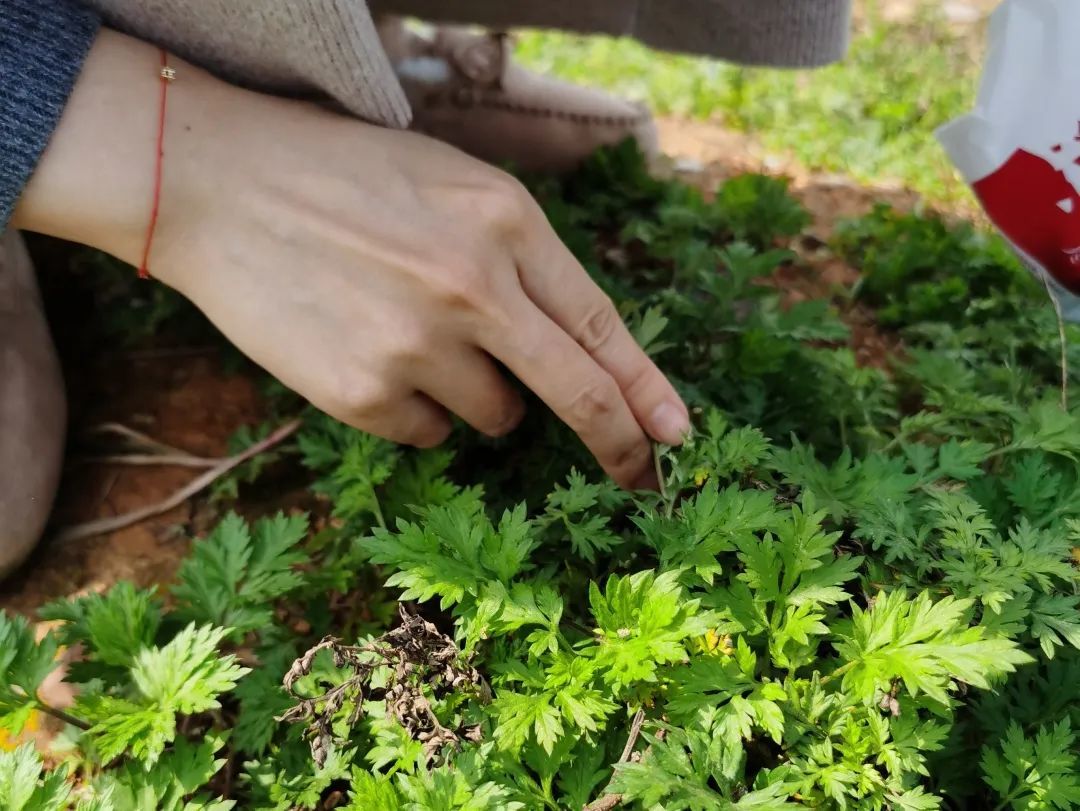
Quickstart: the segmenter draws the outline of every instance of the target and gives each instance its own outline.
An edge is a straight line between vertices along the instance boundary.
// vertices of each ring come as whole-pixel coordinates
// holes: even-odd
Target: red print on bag
[[[1080,293],[1080,194],[1063,172],[1046,159],[1022,149],[1017,151],[993,174],[975,183],[973,187],[992,221],[1021,249],[1041,265],[1063,286],[1074,293]],[[1052,150],[1060,154],[1061,147]]]

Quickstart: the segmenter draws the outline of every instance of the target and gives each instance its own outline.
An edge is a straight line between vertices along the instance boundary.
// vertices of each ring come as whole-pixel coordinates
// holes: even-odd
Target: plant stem
[[[643,708],[638,710],[633,719],[627,741],[623,751],[616,765],[628,762],[631,756],[645,719],[645,713]],[[622,804],[623,795],[615,793],[606,793],[598,799],[584,807],[583,811],[610,811]]]
[[[652,448],[655,473],[659,484],[661,497],[667,502],[668,496],[662,462],[661,458],[660,445],[654,442]]]
[[[994,809],[994,811],[1005,811],[1013,801],[1017,799],[1023,794],[1027,787],[1027,783],[1022,783],[1000,802]]]
[[[665,475],[663,469],[660,447],[659,443],[653,443],[653,458],[655,471],[658,482],[661,498],[665,502],[664,514],[666,518],[671,518],[673,514],[675,503],[668,489]]]
[[[562,631],[561,629],[556,629],[556,640],[562,645],[566,652],[573,654],[574,650],[573,646]]]
[[[847,663],[836,670],[832,673],[823,677],[820,681],[820,685],[824,685],[837,678],[842,676],[859,664],[859,660],[855,660]]]
[[[34,699],[38,710],[64,723],[78,728],[84,731],[88,731],[92,728],[88,723],[65,712],[49,705],[43,702],[39,699]]]
[[[1052,292],[1048,278],[1044,274],[1042,278],[1055,313],[1058,328],[1060,347],[1061,393],[1061,406],[1063,411],[1067,412],[1069,403],[1068,390],[1069,367],[1068,362],[1068,339],[1061,305],[1057,297]]]
[[[388,528],[377,496],[372,488],[372,495],[373,513],[379,528],[385,530]]]

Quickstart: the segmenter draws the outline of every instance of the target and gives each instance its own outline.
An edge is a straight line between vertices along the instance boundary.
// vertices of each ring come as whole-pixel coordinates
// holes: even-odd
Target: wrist
[[[40,232],[99,248],[135,266],[141,262],[155,197],[157,146],[160,131],[161,57],[158,48],[104,29],[92,48],[58,126],[17,205],[12,222],[14,227]],[[178,75],[169,88],[165,122],[159,223],[198,204],[203,174],[214,169],[205,164],[213,159],[204,143],[209,135],[206,122],[214,113],[203,106],[221,109],[218,99],[230,91],[242,93],[171,56],[169,62]]]

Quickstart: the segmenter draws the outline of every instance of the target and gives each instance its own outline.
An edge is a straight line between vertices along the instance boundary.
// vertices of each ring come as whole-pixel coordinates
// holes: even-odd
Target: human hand
[[[523,404],[495,365],[499,360],[575,430],[610,475],[624,487],[654,484],[648,436],[677,445],[690,422],[676,391],[636,344],[612,305],[556,236],[535,202],[511,176],[423,136],[378,128],[299,102],[273,98],[230,87],[187,65],[178,66],[178,79],[170,86],[164,198],[150,266],[154,276],[190,297],[242,351],[323,410],[359,428],[405,444],[438,445],[450,431],[449,411],[488,435],[503,435],[519,422]],[[93,53],[43,167],[46,181],[58,173],[71,119],[94,115],[102,100],[89,97],[102,82],[128,82],[136,67],[155,60],[135,41],[107,32]],[[134,262],[142,248],[138,228],[126,228],[123,239],[89,235],[122,258]],[[141,87],[108,96],[114,105],[134,96],[143,108],[155,93]],[[122,172],[131,172],[131,155],[149,153],[150,137],[128,150]],[[121,217],[145,222],[146,208],[138,206]]]

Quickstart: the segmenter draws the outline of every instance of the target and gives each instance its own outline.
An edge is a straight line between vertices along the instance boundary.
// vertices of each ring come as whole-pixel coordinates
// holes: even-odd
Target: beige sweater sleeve
[[[844,56],[849,40],[851,0],[515,0],[371,0],[373,12],[415,16],[425,20],[473,23],[499,28],[536,27],[633,37],[657,49],[707,55],[746,64],[785,67],[813,67],[836,61]]]
[[[397,128],[407,127],[412,117],[408,102],[380,41],[367,4],[361,0],[79,0],[99,12],[108,26],[165,48],[235,84],[278,95],[330,99],[363,120]]]
[[[504,28],[527,26],[558,28],[580,32],[632,36],[656,48],[710,55],[744,63],[781,66],[815,66],[839,59],[846,49],[851,0],[376,0],[368,4],[360,0],[78,0],[100,12],[108,25],[159,45],[234,82],[272,93],[330,98],[359,118],[392,127],[407,126],[410,116],[408,103],[376,33],[371,12],[416,16],[433,21],[450,21]]]

